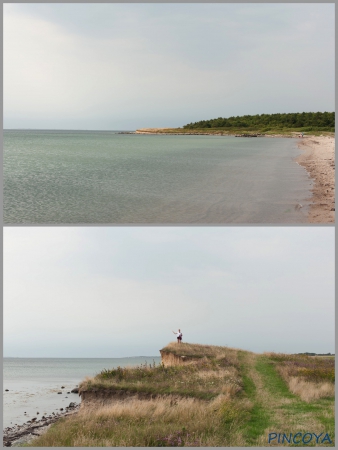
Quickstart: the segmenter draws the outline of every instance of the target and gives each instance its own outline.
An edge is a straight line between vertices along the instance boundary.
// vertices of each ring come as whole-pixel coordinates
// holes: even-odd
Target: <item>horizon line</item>
[[[82,357],[62,356],[49,357],[47,356],[3,356],[3,359],[7,358],[16,359],[22,358],[31,359],[37,359],[41,358],[46,359],[117,359],[138,358],[159,358],[162,356],[149,355],[151,356],[142,355],[138,356],[134,355],[134,356],[113,357]]]
[[[12,130],[19,131],[130,131],[128,132],[136,131],[136,129],[134,130],[111,129],[66,129],[60,128],[62,129],[56,128],[7,128],[3,128],[3,131],[8,131]]]

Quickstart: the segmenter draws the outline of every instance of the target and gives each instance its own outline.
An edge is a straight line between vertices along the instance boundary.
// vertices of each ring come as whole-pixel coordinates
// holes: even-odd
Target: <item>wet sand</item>
[[[299,141],[298,146],[302,151],[302,154],[297,158],[297,162],[305,168],[313,179],[315,183],[312,190],[313,194],[308,219],[310,223],[335,223],[335,138],[330,136],[306,136]]]
[[[21,446],[29,442],[36,437],[44,433],[51,425],[61,418],[75,413],[79,410],[81,404],[76,404],[72,401],[69,406],[65,408],[65,411],[50,415],[44,416],[39,420],[35,418],[21,425],[15,425],[12,427],[8,427],[4,429],[3,434],[3,445],[6,447],[14,447]]]

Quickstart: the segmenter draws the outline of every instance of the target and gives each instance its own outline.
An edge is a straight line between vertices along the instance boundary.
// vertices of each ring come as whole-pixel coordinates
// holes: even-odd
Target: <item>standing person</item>
[[[178,329],[178,332],[175,332],[173,331],[174,334],[177,334],[177,343],[179,344],[181,343],[183,334],[182,334],[180,329]]]

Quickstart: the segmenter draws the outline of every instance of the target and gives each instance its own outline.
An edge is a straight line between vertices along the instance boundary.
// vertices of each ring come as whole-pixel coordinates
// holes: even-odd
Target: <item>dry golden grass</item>
[[[110,405],[82,409],[76,416],[68,418],[67,421],[60,421],[46,433],[32,442],[31,446],[89,446],[93,447],[104,446],[222,446],[241,446],[245,443],[237,431],[245,419],[245,413],[252,405],[247,401],[233,403],[228,395],[220,395],[210,403],[194,399],[181,399],[169,396],[150,400],[132,400],[125,402],[116,402]]]
[[[334,397],[335,393],[335,386],[333,383],[326,381],[317,381],[319,382],[308,381],[300,376],[292,376],[290,375],[288,367],[278,365],[277,367],[278,371],[287,383],[289,388],[291,392],[297,395],[304,401],[309,402],[322,398]]]
[[[333,397],[335,394],[335,388],[334,384],[327,382],[316,383],[312,382],[305,381],[300,378],[296,377],[291,377],[288,381],[288,385],[291,392],[299,396],[303,401],[309,402],[322,398]]]
[[[238,365],[238,349],[221,346],[205,345],[190,343],[185,343],[177,344],[176,342],[172,342],[162,349],[163,352],[168,352],[174,355],[185,356],[194,358],[209,358],[218,360],[226,358],[229,362],[229,365]]]
[[[302,377],[305,381],[320,382],[329,382],[334,383],[335,379],[335,358],[331,357],[311,356],[303,354],[298,355],[294,355],[270,353],[265,353],[271,360],[275,361],[279,368],[283,368],[283,375],[287,374],[288,377]]]
[[[207,379],[220,378],[224,379],[228,377],[234,377],[237,375],[238,371],[233,367],[229,367],[229,369],[221,369],[217,371],[211,370],[201,371],[197,373],[197,376],[202,379]]]

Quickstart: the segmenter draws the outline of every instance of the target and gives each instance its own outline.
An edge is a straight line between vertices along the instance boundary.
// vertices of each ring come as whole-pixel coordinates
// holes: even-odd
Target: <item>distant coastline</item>
[[[141,128],[131,132],[123,132],[119,134],[146,134],[175,135],[199,135],[214,136],[259,137],[265,138],[266,137],[295,138],[299,138],[302,132],[298,131],[292,131],[288,130],[284,131],[277,130],[273,130],[263,133],[253,130],[237,130],[229,131],[231,130],[205,129],[195,129],[195,130],[179,128]],[[329,136],[334,137],[335,133],[328,131],[317,131],[315,132],[304,132],[304,136]]]
[[[295,137],[300,134],[305,135],[311,134],[315,135],[335,133],[335,112],[303,112],[301,113],[286,113],[234,116],[223,118],[222,117],[190,123],[177,128],[143,128],[136,131],[136,133],[149,134],[164,134],[223,135],[243,137],[265,137],[269,136],[288,137]]]

